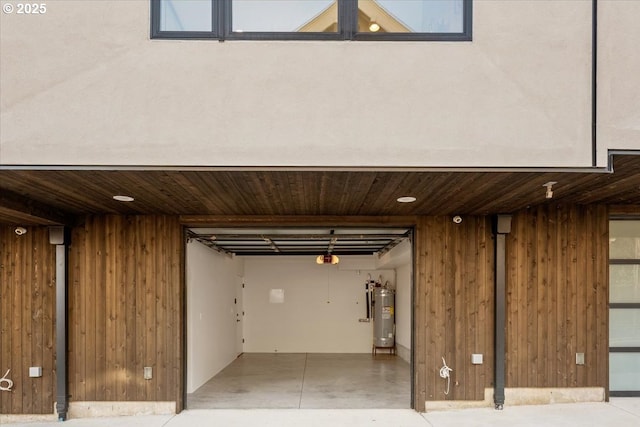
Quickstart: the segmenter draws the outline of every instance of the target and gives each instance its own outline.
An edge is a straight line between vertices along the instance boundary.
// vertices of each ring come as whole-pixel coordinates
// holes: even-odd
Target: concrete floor
[[[378,354],[374,357],[369,354],[345,354],[303,353],[289,354],[267,353],[244,353],[212,379],[187,397],[187,409],[340,409],[344,408],[355,409],[388,409],[411,408],[411,383],[409,364],[397,356]]]
[[[409,364],[396,357],[384,355],[372,360],[371,355],[332,355],[314,354],[290,355],[280,354],[258,355],[250,354],[242,357],[220,373],[218,383],[211,381],[189,398],[193,406],[199,404],[206,406],[206,399],[198,401],[198,394],[202,389],[202,399],[207,392],[218,403],[236,407],[236,409],[189,409],[174,415],[148,415],[117,417],[71,419],[63,424],[55,421],[55,414],[38,421],[29,416],[16,416],[11,420],[0,418],[1,427],[71,426],[82,427],[184,427],[207,426],[261,427],[455,427],[459,426],[480,427],[617,427],[640,426],[640,398],[611,398],[611,402],[513,406],[506,402],[504,410],[498,411],[490,407],[471,409],[448,410],[420,413],[407,409],[387,409],[397,393],[402,396],[394,404],[408,405]],[[276,409],[259,409],[255,405],[264,404],[274,405],[275,401],[292,407]],[[366,390],[371,387],[387,391],[383,405],[376,395]],[[298,409],[310,407],[326,405],[335,409]],[[251,402],[252,409],[241,409],[244,400]],[[368,375],[377,378],[375,382],[362,380]],[[287,397],[281,399],[271,393],[283,394]],[[396,378],[400,373],[404,379],[399,382]],[[354,409],[367,404],[368,408]]]

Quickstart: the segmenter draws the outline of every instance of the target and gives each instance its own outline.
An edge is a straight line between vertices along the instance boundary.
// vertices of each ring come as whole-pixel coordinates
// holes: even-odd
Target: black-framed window
[[[640,220],[633,218],[611,219],[609,230],[609,332],[609,362],[610,396],[640,396]]]
[[[208,39],[225,40],[244,39],[267,40],[397,40],[471,41],[472,19],[472,0],[151,0],[151,37],[174,39]]]

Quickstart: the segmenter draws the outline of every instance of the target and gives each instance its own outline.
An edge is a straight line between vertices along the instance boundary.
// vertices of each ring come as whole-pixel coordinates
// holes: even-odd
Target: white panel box
[[[29,370],[29,377],[36,378],[42,377],[42,367],[30,367]]]
[[[478,365],[483,364],[483,354],[472,354],[471,357],[471,363],[475,365]]]

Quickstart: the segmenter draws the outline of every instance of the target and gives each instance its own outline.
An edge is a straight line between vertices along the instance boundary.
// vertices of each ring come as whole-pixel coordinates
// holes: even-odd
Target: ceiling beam
[[[266,236],[261,236],[266,243],[271,247],[271,249],[277,253],[281,252],[277,245],[276,245],[272,239]]]
[[[74,216],[67,212],[61,211],[45,204],[40,203],[29,198],[7,190],[0,191],[0,218],[6,218],[13,223],[18,220],[26,224],[41,225],[72,225],[74,222]]]
[[[267,234],[223,234],[219,233],[215,234],[199,234],[191,232],[194,237],[204,237],[213,240],[243,240],[247,241],[254,240],[264,240],[268,239],[282,242],[288,240],[337,240],[386,240],[399,238],[401,239],[406,237],[406,233],[400,234],[396,233],[390,234],[369,234],[365,233],[353,234],[352,233],[346,234]]]
[[[315,225],[327,227],[333,226],[340,227],[377,226],[410,227],[415,225],[417,221],[417,216],[307,216],[303,215],[297,216],[262,216],[230,215],[226,216],[216,215],[182,215],[178,218],[182,224],[188,227],[250,227],[271,226],[275,227],[298,226],[306,226]]]
[[[611,205],[609,208],[609,213],[613,216],[617,215],[626,216],[636,216],[640,217],[640,205]]]

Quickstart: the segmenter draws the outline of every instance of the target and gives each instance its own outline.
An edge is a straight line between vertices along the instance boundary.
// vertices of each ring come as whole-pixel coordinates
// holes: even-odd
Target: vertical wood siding
[[[48,229],[44,227],[30,227],[25,235],[17,236],[14,232],[14,227],[0,227],[0,378],[4,375],[8,368],[12,370],[7,377],[13,381],[13,392],[0,391],[0,414],[49,414],[53,412],[55,385],[55,247],[49,243]],[[41,366],[43,374],[41,378],[30,378],[28,374],[29,366]]]
[[[415,236],[416,254],[415,311],[415,373],[416,377],[415,406],[417,410],[424,410],[424,401],[441,400],[483,400],[484,388],[492,386],[494,367],[494,278],[494,242],[492,237],[490,219],[486,217],[466,217],[461,224],[456,224],[448,217],[423,217],[418,220]],[[450,392],[445,396],[446,381],[438,376],[442,363],[442,356],[452,369]],[[471,353],[480,353],[484,355],[484,363],[480,365],[471,365]]]
[[[512,232],[507,236],[506,367],[506,387],[522,387],[581,387],[598,386],[608,388],[608,214],[606,206],[565,206],[550,204],[517,213],[513,216]],[[483,388],[493,386],[494,372],[494,243],[488,218],[465,218],[461,225],[453,224],[450,217],[421,217],[416,227],[415,336],[415,408],[424,410],[424,402],[432,400],[479,400],[484,398]],[[443,355],[453,370],[450,395],[444,395],[445,381],[438,376]],[[470,363],[471,353],[484,353],[484,364],[475,366]],[[576,352],[585,353],[585,366],[575,365]]]
[[[608,388],[608,214],[606,206],[565,206],[548,204],[517,213],[513,218],[512,231],[507,237],[507,288],[506,387],[576,387],[599,386]],[[579,366],[575,363],[576,352],[585,353],[585,365]]]
[[[73,229],[70,255],[69,310],[69,390],[72,401],[175,401],[179,411],[182,403],[183,283],[183,243],[181,227],[176,218],[167,216],[97,216],[86,218],[84,226]],[[143,369],[146,365],[153,368],[153,380],[143,380]]]

